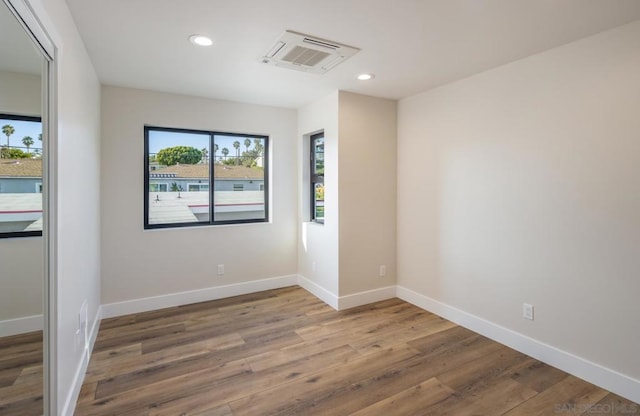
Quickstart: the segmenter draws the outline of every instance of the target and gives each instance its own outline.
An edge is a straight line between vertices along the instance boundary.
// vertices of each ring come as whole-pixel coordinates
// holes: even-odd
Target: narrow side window
[[[310,151],[311,153],[310,158],[311,162],[310,175],[311,215],[311,220],[320,223],[324,223],[324,190],[324,172],[325,168],[324,163],[324,133],[318,133],[310,137]]]

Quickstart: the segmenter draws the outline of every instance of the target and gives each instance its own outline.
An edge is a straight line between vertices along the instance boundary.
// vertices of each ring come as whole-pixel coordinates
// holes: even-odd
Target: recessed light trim
[[[375,75],[371,73],[364,73],[357,75],[356,79],[363,81],[370,80],[376,77],[375,76]]]
[[[212,39],[204,35],[196,34],[189,36],[189,41],[193,44],[200,46],[211,46],[213,43]]]

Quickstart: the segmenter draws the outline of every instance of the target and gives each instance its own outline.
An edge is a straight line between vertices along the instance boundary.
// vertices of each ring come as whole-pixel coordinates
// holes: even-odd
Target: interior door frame
[[[17,19],[43,56],[43,63],[41,81],[42,122],[43,146],[42,156],[43,160],[43,202],[43,244],[44,248],[43,281],[43,407],[44,415],[58,415],[57,390],[57,353],[56,349],[57,319],[57,150],[57,59],[58,48],[44,24],[51,26],[41,5],[27,0],[2,0]]]

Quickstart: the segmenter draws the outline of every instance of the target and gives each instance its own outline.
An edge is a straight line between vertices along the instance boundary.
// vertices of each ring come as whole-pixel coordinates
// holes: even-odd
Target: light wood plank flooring
[[[294,287],[109,319],[102,322],[75,415],[175,416],[180,415],[220,416],[235,415],[509,415],[583,415],[640,414],[640,407],[615,395],[481,336],[398,299],[383,301],[337,313],[301,288]]]
[[[0,338],[0,415],[24,416],[43,415],[43,368],[42,364],[43,358],[43,342],[42,331]]]

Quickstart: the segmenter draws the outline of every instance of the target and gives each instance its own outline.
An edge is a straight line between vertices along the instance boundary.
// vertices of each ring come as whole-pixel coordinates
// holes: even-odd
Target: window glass
[[[214,154],[216,159],[215,172],[214,200],[216,221],[262,220],[266,220],[266,194],[265,187],[267,179],[266,172],[266,137],[258,137],[218,134],[214,134]]]
[[[147,157],[145,188],[147,193],[145,212],[145,228],[176,226],[266,221],[267,217],[267,137],[209,132],[145,127],[145,142]]]
[[[324,222],[324,173],[325,169],[324,164],[324,134],[322,133],[311,136],[311,176],[311,185],[310,189],[311,199],[311,220],[321,223]]]
[[[201,181],[209,183],[209,166],[205,158],[209,148],[210,134],[182,131],[148,130],[148,224],[198,223],[209,221],[209,194],[207,190],[189,189],[188,183]]]

